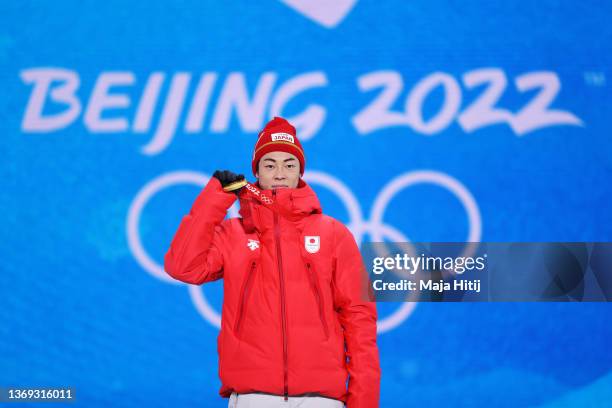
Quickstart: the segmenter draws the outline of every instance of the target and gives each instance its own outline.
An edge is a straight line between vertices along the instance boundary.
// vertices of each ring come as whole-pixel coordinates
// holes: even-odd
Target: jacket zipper
[[[287,329],[286,316],[285,293],[283,269],[282,264],[282,258],[280,242],[280,229],[279,225],[278,214],[274,211],[274,231],[276,247],[279,276],[280,284],[282,329],[283,347],[283,357],[284,379],[284,400],[288,401],[288,352],[287,337],[286,333]],[[276,197],[276,191],[274,188],[273,193],[273,197]]]
[[[240,303],[238,317],[234,329],[237,336],[239,333],[243,317],[246,300],[250,286],[254,270],[256,266],[256,262],[252,261],[250,269],[245,282]]]
[[[307,266],[309,277],[311,284],[317,303],[320,320],[324,331],[325,337],[327,340],[329,337],[328,327],[324,315],[324,311],[319,284],[313,267],[308,261]]]

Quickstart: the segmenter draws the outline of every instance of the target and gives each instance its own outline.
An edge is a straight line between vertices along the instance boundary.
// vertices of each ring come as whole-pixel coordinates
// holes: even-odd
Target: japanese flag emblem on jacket
[[[309,253],[313,254],[318,252],[320,248],[320,236],[305,236],[305,248]]]

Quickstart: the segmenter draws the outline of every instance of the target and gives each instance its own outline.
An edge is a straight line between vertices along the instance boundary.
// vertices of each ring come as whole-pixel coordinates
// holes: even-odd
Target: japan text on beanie
[[[252,163],[252,170],[254,175],[257,173],[258,163],[262,156],[268,153],[276,151],[280,151],[292,154],[297,158],[300,164],[300,175],[303,175],[305,166],[305,156],[301,144],[296,135],[296,129],[286,119],[279,117],[275,117],[269,121],[261,132],[255,146]]]

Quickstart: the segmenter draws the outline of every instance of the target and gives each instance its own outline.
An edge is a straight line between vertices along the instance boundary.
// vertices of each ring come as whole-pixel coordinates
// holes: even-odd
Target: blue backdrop
[[[265,0],[197,1],[82,1],[4,2],[0,7],[0,69],[1,233],[0,386],[75,386],[80,406],[179,406],[222,407],[228,402],[218,397],[216,338],[223,282],[192,288],[170,281],[162,271],[163,256],[182,216],[214,169],[225,168],[248,174],[257,131],[274,115],[283,115],[295,123],[307,154],[307,178],[319,194],[325,212],[349,224],[359,242],[389,240],[444,241],[612,241],[612,142],[609,135],[612,100],[610,85],[611,4],[595,1],[484,2],[480,1]],[[387,304],[379,305],[383,406],[605,406],[612,398],[611,310],[608,304]]]

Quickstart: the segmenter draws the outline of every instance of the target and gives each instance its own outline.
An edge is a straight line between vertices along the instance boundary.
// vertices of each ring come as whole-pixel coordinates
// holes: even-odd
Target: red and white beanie
[[[296,135],[296,129],[286,119],[279,117],[275,117],[268,122],[260,133],[255,146],[252,162],[252,169],[254,176],[257,172],[258,164],[261,157],[268,153],[276,151],[280,151],[292,154],[297,158],[300,164],[300,175],[303,175],[305,166],[305,158],[302,146]]]

